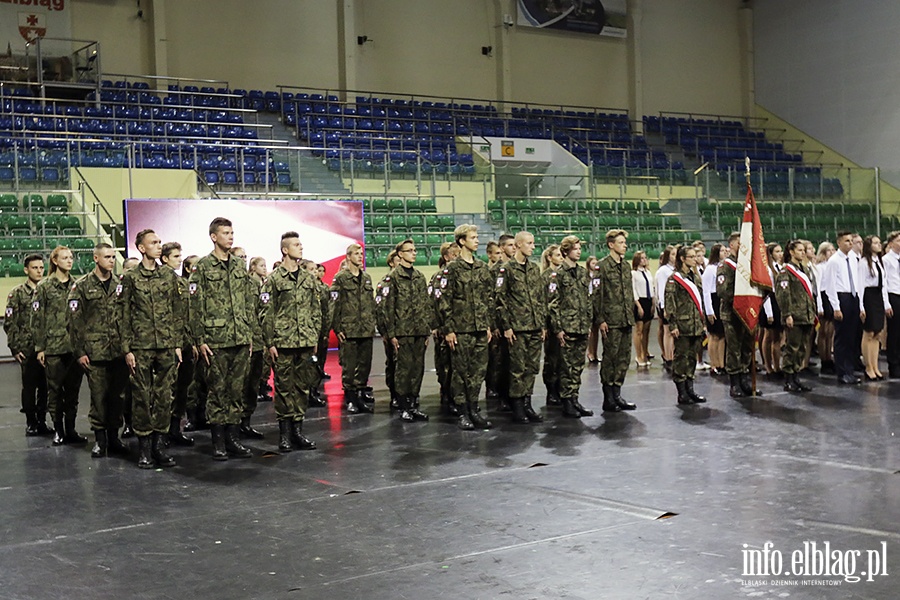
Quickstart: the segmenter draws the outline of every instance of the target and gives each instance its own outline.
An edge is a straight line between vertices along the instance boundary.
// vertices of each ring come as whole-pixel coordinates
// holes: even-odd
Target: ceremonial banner
[[[761,308],[766,292],[772,289],[773,284],[767,263],[766,245],[756,204],[750,184],[748,182],[746,198],[741,229],[740,248],[737,259],[737,267],[735,277],[734,308],[746,327],[752,331],[757,327]]]

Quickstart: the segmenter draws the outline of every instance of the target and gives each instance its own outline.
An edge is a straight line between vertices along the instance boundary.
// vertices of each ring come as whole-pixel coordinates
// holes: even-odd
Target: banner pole
[[[757,365],[756,361],[757,345],[757,340],[759,327],[758,325],[751,331],[752,339],[751,366],[750,365],[751,378],[751,397],[756,397],[757,393]],[[751,188],[750,157],[745,155],[745,177],[748,190]]]

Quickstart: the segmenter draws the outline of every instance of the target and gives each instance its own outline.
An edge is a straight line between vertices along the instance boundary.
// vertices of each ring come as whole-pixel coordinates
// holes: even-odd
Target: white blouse
[[[883,301],[885,309],[891,308],[890,304],[887,289],[883,282],[884,276],[883,266],[879,257],[872,256],[872,268],[870,272],[868,261],[864,258],[861,258],[858,263],[858,281],[860,288],[859,292],[867,288],[879,288],[879,273],[881,276],[881,280],[880,291]],[[859,293],[859,298],[861,310],[863,310],[863,293]]]
[[[632,278],[634,298],[636,299],[647,298],[656,299],[655,283],[652,279],[652,275],[648,270],[632,270]],[[648,286],[650,293],[648,297]]]
[[[709,317],[715,315],[712,299],[712,294],[716,291],[718,262],[713,264],[708,264],[704,270],[701,279],[703,299],[706,313]]]

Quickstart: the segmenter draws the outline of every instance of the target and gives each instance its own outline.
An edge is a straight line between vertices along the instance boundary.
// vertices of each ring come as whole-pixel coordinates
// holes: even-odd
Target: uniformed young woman
[[[705,398],[696,394],[693,387],[697,359],[705,332],[705,312],[703,306],[701,280],[695,269],[696,259],[696,251],[689,246],[681,246],[676,253],[675,270],[668,280],[665,287],[665,313],[674,342],[673,377],[678,394],[677,404],[705,403]]]

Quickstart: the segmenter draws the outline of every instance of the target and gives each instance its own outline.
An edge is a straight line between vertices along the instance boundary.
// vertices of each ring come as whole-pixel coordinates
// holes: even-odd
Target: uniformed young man
[[[383,305],[385,329],[384,334],[390,342],[393,349],[395,364],[394,382],[401,419],[405,421],[428,421],[428,416],[417,407],[424,371],[424,359],[429,337],[433,328],[434,315],[429,299],[425,276],[414,267],[417,251],[412,240],[408,239],[398,244],[396,248],[399,264],[385,279],[376,302]]]
[[[510,410],[509,393],[510,378],[509,373],[509,344],[496,322],[496,314],[494,314],[494,321],[491,341],[488,348],[489,355],[485,386],[488,399],[494,397],[498,399],[498,409],[504,412]],[[501,251],[500,258],[493,265],[489,265],[492,277],[496,280],[500,268],[513,259],[517,251],[516,239],[514,235],[504,233],[497,240]]]
[[[47,399],[47,384],[44,368],[37,359],[31,327],[31,317],[36,288],[43,277],[44,271],[43,256],[36,254],[32,254],[24,258],[24,271],[28,280],[12,289],[8,297],[4,323],[4,329],[12,356],[20,364],[22,377],[21,410],[26,416],[26,436],[32,436],[52,434],[53,430],[46,425]]]
[[[385,333],[386,329],[383,306],[380,302],[376,302],[375,316],[377,329],[382,338],[383,345],[385,353],[385,382],[390,394],[390,411],[399,408],[395,386],[395,366],[396,366],[393,346]],[[376,298],[382,294],[384,285],[389,284],[390,271],[399,266],[399,256],[394,248],[389,253],[386,260],[389,271],[380,281],[376,286],[375,293]]]
[[[460,248],[460,255],[443,270],[439,286],[440,291],[438,320],[441,333],[450,347],[453,391],[454,400],[460,413],[457,424],[461,430],[490,429],[493,423],[481,415],[478,400],[487,369],[488,347],[492,334],[493,318],[493,280],[486,264],[475,256],[478,249],[478,231],[476,225],[464,224],[457,227],[454,233],[455,242]]]
[[[459,417],[458,412],[452,398],[451,385],[451,361],[450,350],[445,339],[435,330],[433,335],[434,347],[434,364],[440,390],[440,403],[443,410],[453,417]],[[439,292],[439,286],[442,273],[447,264],[459,256],[459,246],[451,242],[445,242],[440,247],[440,257],[437,271],[432,275],[428,289],[434,303],[435,321],[437,321]]]
[[[193,374],[193,369],[196,359],[189,329],[185,325],[184,330],[184,338],[182,344],[182,360],[178,367],[172,405],[172,412],[167,442],[176,445],[189,447],[194,445],[194,440],[185,436],[182,431],[181,420],[186,416],[187,408],[187,393]],[[182,303],[180,311],[186,320],[188,309],[188,289],[187,278],[181,276],[177,273],[182,264],[182,246],[177,242],[169,242],[162,245],[161,254],[161,268],[170,269],[176,274],[176,281],[180,290],[179,298]]]
[[[675,344],[672,369],[673,379],[678,393],[677,404],[705,403],[707,399],[695,393],[693,385],[697,363],[697,358],[705,332],[705,321],[701,280],[696,264],[697,252],[692,246],[682,246],[677,250],[676,257],[675,270],[668,280],[665,287],[665,312]]]
[[[168,467],[174,466],[175,460],[166,453],[164,438],[170,431],[173,397],[178,365],[182,359],[181,347],[185,337],[184,306],[181,287],[173,270],[159,267],[157,262],[162,252],[161,238],[152,230],[146,229],[136,234],[135,245],[141,256],[140,264],[122,276],[120,333],[125,360],[131,375],[133,426],[139,442],[139,468]]]
[[[88,418],[95,437],[95,443],[90,454],[95,458],[104,458],[108,452],[116,454],[127,454],[127,449],[117,435],[122,422],[122,410],[123,396],[127,375],[119,328],[120,308],[119,301],[123,288],[113,273],[116,258],[114,249],[108,243],[99,243],[93,253],[95,268],[74,283],[68,294],[68,329],[72,342],[74,355],[79,365],[86,373],[90,390],[91,402]]]
[[[531,260],[535,248],[534,235],[528,232],[519,232],[514,239],[516,252],[512,258],[497,269],[495,279],[495,294],[498,326],[505,340],[508,351],[508,395],[514,422],[524,424],[544,421],[542,417],[534,410],[531,401],[535,378],[540,369],[541,348],[546,334],[547,304],[547,294],[539,266]]]
[[[560,244],[560,250],[563,256],[563,263],[556,272],[551,272],[548,288],[550,317],[552,334],[556,336],[559,343],[561,371],[559,378],[559,391],[565,417],[576,418],[593,415],[593,411],[582,406],[578,398],[588,341],[588,336],[594,316],[594,305],[589,293],[589,282],[585,268],[578,264],[581,254],[581,243],[578,237],[569,235],[563,238]]]
[[[366,401],[365,394],[371,369],[375,328],[375,307],[374,290],[371,276],[364,271],[362,246],[353,243],[346,250],[346,269],[339,271],[333,279],[330,292],[332,319],[331,327],[338,339],[345,407],[352,413],[373,413],[373,409]]]
[[[598,262],[593,273],[593,295],[595,306],[595,319],[599,326],[599,332],[603,339],[603,351],[600,375],[604,394],[603,408],[604,412],[617,412],[621,410],[634,410],[636,406],[622,398],[621,389],[630,363],[632,330],[635,323],[633,310],[634,298],[631,269],[624,257],[627,249],[627,232],[620,229],[612,229],[606,233],[606,243],[610,253]]]
[[[316,445],[302,434],[302,426],[308,406],[310,388],[318,383],[319,375],[314,357],[322,326],[321,299],[315,277],[301,266],[303,247],[297,232],[289,231],[281,236],[282,263],[269,277],[259,298],[263,308],[263,338],[274,365],[275,391],[274,403],[280,431],[279,450],[289,453],[295,447],[302,450],[315,450]]]
[[[806,250],[802,240],[793,240],[788,245],[789,261],[778,275],[775,282],[775,292],[786,334],[785,343],[782,359],[782,368],[785,380],[784,390],[791,392],[804,392],[813,389],[800,381],[799,372],[804,368],[804,361],[812,340],[811,336],[817,317],[817,291],[814,283],[809,277],[803,266]]]
[[[200,356],[207,366],[206,378],[208,393],[206,416],[210,424],[214,460],[227,460],[229,456],[248,459],[253,453],[239,441],[238,436],[243,410],[243,390],[249,369],[253,328],[258,326],[254,305],[247,296],[249,275],[242,261],[231,258],[229,251],[233,245],[234,233],[231,221],[219,216],[209,224],[209,237],[213,244],[212,253],[198,260],[189,281],[189,320]]]
[[[123,439],[134,437],[134,431],[132,425],[132,408],[133,404],[132,397],[132,386],[129,378],[126,382],[124,397],[123,412],[124,425],[121,436]],[[120,281],[124,274],[137,266],[140,262],[139,258],[129,257],[124,259],[122,266],[122,275],[119,276]]]
[[[239,431],[243,437],[251,439],[263,439],[264,435],[252,427],[251,422],[252,416],[258,406],[259,390],[259,384],[264,366],[264,343],[261,333],[261,326],[252,327],[253,334],[251,342],[252,349],[247,377],[242,386],[242,411]],[[248,276],[245,282],[248,301],[253,308],[254,318],[259,322],[259,312],[258,308],[261,289],[261,283],[255,278],[251,276],[248,268]],[[247,251],[241,247],[232,247],[230,253],[233,258],[242,262],[247,269]]]
[[[315,354],[315,363],[318,376],[309,390],[308,407],[324,407],[328,405],[319,388],[323,381],[332,378],[324,369],[327,358],[328,346],[330,342],[331,307],[329,286],[323,281],[318,264],[310,260],[302,260],[299,265],[312,275],[315,282],[320,301],[320,309],[322,322]],[[365,394],[368,401],[371,389],[367,387]],[[373,395],[370,401],[374,401]]]
[[[721,262],[717,270],[716,291],[720,304],[720,314],[725,333],[726,347],[726,370],[730,379],[730,394],[733,399],[754,395],[749,376],[751,362],[754,358],[754,339],[733,308],[736,270],[737,266],[736,260],[740,247],[740,233],[734,232],[729,237],[730,257]],[[756,396],[763,395],[757,391]]]

